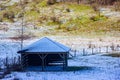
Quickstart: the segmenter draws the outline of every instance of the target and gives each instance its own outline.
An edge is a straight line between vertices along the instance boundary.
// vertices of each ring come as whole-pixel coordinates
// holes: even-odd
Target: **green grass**
[[[80,4],[82,5],[72,4],[68,4],[68,8],[73,9],[75,11],[80,12],[88,10],[92,10],[93,9],[89,6],[85,5]]]
[[[48,22],[47,25],[50,26],[60,25],[60,23],[58,22]]]
[[[40,14],[35,11],[26,11],[25,15],[26,19],[30,20],[28,21],[33,21],[38,19]]]
[[[37,4],[36,6],[39,7],[46,7],[47,6],[47,2],[48,1],[44,0],[43,1]]]

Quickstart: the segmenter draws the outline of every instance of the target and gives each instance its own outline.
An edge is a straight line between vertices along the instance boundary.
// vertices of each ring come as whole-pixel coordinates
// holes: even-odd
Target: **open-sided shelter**
[[[68,64],[67,59],[70,48],[65,46],[64,45],[50,39],[46,37],[45,37],[41,39],[26,47],[19,51],[17,52],[21,54],[21,65],[22,69],[30,68],[30,66],[32,71],[33,68],[31,67],[39,67],[38,69],[43,71],[48,70],[55,70],[59,67],[61,69],[65,70],[67,68]]]

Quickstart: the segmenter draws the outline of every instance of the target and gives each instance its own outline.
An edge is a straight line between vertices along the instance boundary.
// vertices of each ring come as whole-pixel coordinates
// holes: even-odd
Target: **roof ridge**
[[[52,40],[46,37],[44,38],[46,38],[52,42],[52,43],[56,43],[54,44],[66,51],[65,49],[57,44],[55,44],[57,43]]]

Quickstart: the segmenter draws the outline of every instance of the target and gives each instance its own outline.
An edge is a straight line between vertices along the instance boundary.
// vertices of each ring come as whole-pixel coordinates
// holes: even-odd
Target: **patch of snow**
[[[102,13],[107,17],[120,17],[120,12],[113,11],[108,8],[101,8],[100,11]]]

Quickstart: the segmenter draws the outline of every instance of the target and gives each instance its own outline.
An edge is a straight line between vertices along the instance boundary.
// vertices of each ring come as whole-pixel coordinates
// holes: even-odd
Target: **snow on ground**
[[[99,55],[93,55],[89,56],[79,56],[73,59],[69,60],[69,67],[72,66],[77,67],[81,67],[80,69],[73,71],[75,70],[71,71],[51,72],[12,72],[12,73],[8,75],[3,79],[1,80],[12,80],[16,79],[23,80],[120,80],[120,58],[116,58],[103,56]]]
[[[7,56],[9,57],[13,57],[16,56],[17,52],[18,49],[19,51],[19,46],[20,44],[19,43],[15,43],[3,42],[4,43],[0,43],[0,58],[3,58]]]
[[[115,18],[119,19],[120,17],[120,12],[114,11],[110,10],[112,9],[106,8],[102,8],[101,7],[100,12],[106,16],[106,17]]]
[[[15,60],[15,57],[17,62],[18,60],[17,61],[18,56],[19,56],[21,55],[17,54],[17,51],[20,50],[20,43],[18,42],[13,42],[10,40],[5,40],[7,41],[1,40],[0,41],[0,68],[3,68],[1,69],[5,68],[4,62],[5,63],[6,62],[6,58],[8,58],[9,62],[9,64],[11,64],[14,58]]]
[[[66,80],[120,80],[120,57],[116,57],[102,56],[103,52],[102,54],[98,54],[94,55],[84,56],[80,55],[81,53],[81,51],[75,55],[78,55],[75,58],[68,60],[68,65],[71,70],[67,71],[51,72],[37,72],[33,71],[23,72],[13,72],[10,74],[6,75],[4,79],[1,80],[13,80],[17,79],[22,80],[63,80],[61,79]],[[9,40],[3,41],[2,39],[0,42],[0,59],[2,59],[6,57],[6,56],[11,57],[16,56],[18,50],[20,50],[20,46],[19,42],[13,42]],[[85,44],[88,43],[89,40],[84,39],[82,40],[80,37],[80,44],[82,44],[82,41],[84,41]],[[37,40],[39,39],[37,39],[35,40],[28,40],[30,41],[28,44],[28,41],[24,41],[25,43],[25,45],[27,45]],[[99,43],[104,45],[109,44],[107,41],[102,41],[104,42],[96,42],[97,45]],[[64,39],[63,42],[67,41],[67,39]],[[58,42],[61,41],[59,42],[63,41],[59,39]],[[109,41],[110,43],[110,45],[113,42]],[[73,39],[76,40],[75,42],[77,42],[77,40],[78,39]],[[119,42],[117,42],[115,43],[119,44]],[[74,42],[73,44],[73,46],[75,46]],[[104,51],[105,49],[103,48],[102,50]],[[0,63],[2,67],[3,64]],[[54,38],[55,40],[57,39],[55,38]],[[106,43],[107,44],[103,44],[104,43]],[[79,39],[78,42],[79,44]],[[72,39],[71,40],[68,41],[71,41]],[[119,39],[117,40],[119,41]],[[94,40],[93,41],[94,43]],[[89,54],[89,51],[88,52]]]

